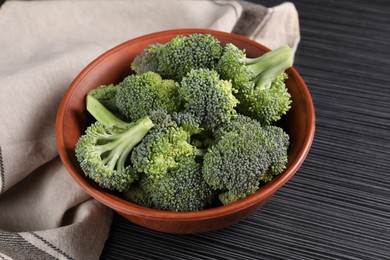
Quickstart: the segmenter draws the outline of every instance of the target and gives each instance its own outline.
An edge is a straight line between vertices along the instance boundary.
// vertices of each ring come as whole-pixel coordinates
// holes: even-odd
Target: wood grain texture
[[[299,12],[302,38],[296,54],[295,67],[306,81],[314,101],[317,117],[317,128],[314,143],[307,159],[296,175],[263,208],[247,219],[229,228],[210,233],[191,235],[172,235],[155,232],[137,226],[116,215],[113,222],[110,235],[101,259],[384,259],[390,259],[390,47],[390,1],[346,1],[326,0],[317,1],[301,0],[293,1]],[[258,1],[264,5],[273,6],[283,1]]]

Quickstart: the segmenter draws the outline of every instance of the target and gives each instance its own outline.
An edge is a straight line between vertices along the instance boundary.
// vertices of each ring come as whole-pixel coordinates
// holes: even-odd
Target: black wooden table
[[[296,54],[295,66],[306,82],[314,100],[317,119],[315,139],[308,157],[296,175],[262,208],[249,218],[231,227],[211,233],[190,235],[174,235],[155,232],[138,226],[115,214],[110,234],[102,255],[102,259],[328,259],[390,259],[390,1],[379,1],[299,0],[294,2],[300,15],[301,41]],[[283,1],[256,1],[264,5],[273,6]]]

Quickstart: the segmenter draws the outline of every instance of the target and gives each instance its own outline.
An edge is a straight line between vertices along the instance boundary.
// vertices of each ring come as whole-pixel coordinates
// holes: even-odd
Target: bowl
[[[195,33],[208,33],[220,40],[222,44],[230,42],[242,49],[246,49],[246,55],[256,57],[270,50],[266,47],[242,36],[224,32],[204,29],[180,29],[159,32],[150,34],[127,41],[109,50],[90,63],[73,81],[63,97],[58,111],[56,123],[56,136],[58,151],[61,159],[68,172],[84,191],[103,204],[109,207],[130,221],[144,227],[163,232],[184,234],[211,231],[227,227],[244,219],[256,211],[270,199],[272,195],[286,183],[297,171],[305,159],[311,146],[315,129],[315,112],[310,94],[302,78],[293,67],[286,71],[289,77],[286,84],[292,97],[292,107],[282,120],[282,126],[289,135],[291,141],[288,154],[288,164],[286,170],[277,176],[270,182],[263,186],[255,193],[243,199],[232,204],[198,211],[186,212],[171,212],[152,209],[139,206],[123,199],[115,193],[99,187],[84,175],[75,156],[75,146],[79,137],[83,134],[86,128],[93,122],[85,107],[85,97],[90,90],[100,85],[117,83],[131,73],[130,66],[134,57],[150,44],[158,42],[163,44],[178,35],[187,35]]]

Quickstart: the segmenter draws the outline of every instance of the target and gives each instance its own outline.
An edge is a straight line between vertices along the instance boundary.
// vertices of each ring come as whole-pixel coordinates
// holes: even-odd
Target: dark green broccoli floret
[[[113,84],[109,84],[111,85],[103,85],[89,91],[88,95],[92,96],[96,99],[104,106],[109,110],[114,113],[118,113],[119,112],[117,107],[116,106],[116,98],[117,86]]]
[[[160,49],[158,57],[158,72],[165,78],[173,79],[178,81],[189,72],[193,69],[204,68],[214,68],[220,58],[222,50],[219,40],[208,34],[199,34],[195,33],[187,36],[177,36],[165,44],[163,48]]]
[[[180,108],[180,98],[178,94],[178,84],[172,80],[163,80],[160,75],[154,72],[148,72],[140,75],[131,75],[127,77],[118,85],[118,89],[116,97],[116,104],[120,112],[129,120],[136,120],[148,115],[153,111],[159,109],[165,110],[170,113]]]
[[[207,69],[198,69],[196,70],[191,70],[182,80],[179,88],[179,92],[183,100],[185,111],[193,115],[199,120],[208,128],[213,129],[222,123],[229,122],[231,117],[237,112],[234,109],[238,102],[232,93],[232,86],[229,81],[221,80],[217,72]]]
[[[264,175],[270,165],[270,157],[266,151],[261,141],[257,138],[255,134],[249,131],[244,131],[239,133],[235,132],[226,133],[219,141],[208,150],[203,159],[203,175],[205,180],[213,189],[221,191],[220,199],[223,204],[229,204],[235,201],[243,198],[255,192],[259,187],[261,177]]]
[[[126,123],[117,118],[95,99],[91,96],[87,96],[87,104],[88,110],[95,116],[98,121],[88,127],[84,135],[80,137],[76,145],[76,156],[85,175],[95,181],[100,186],[112,190],[124,191],[132,182],[137,179],[137,174],[129,164],[128,159],[129,155],[132,150],[144,137],[154,125],[152,121],[148,118],[144,118],[132,123]]]
[[[265,133],[264,138],[266,142],[265,146],[269,155],[270,155],[271,164],[268,170],[264,176],[261,177],[262,181],[266,182],[271,181],[274,176],[279,174],[283,172],[286,168],[288,160],[288,149],[290,141],[288,134],[284,132],[282,128],[275,126],[264,126]]]
[[[158,66],[158,62],[159,54],[160,50],[165,46],[163,45],[158,43],[156,44],[152,44],[145,48],[140,55],[136,56],[134,60],[131,65],[131,67],[136,74],[141,74],[149,71],[156,72],[157,72]]]
[[[221,191],[220,198],[223,204],[228,204],[245,197],[255,192],[259,187],[260,182],[268,182],[276,175],[280,173],[285,169],[287,162],[287,151],[289,143],[289,137],[281,128],[274,126],[261,127],[260,123],[248,117],[240,115],[216,131],[216,143],[209,149],[204,157],[203,165],[204,163],[203,171],[204,177],[207,183],[215,189]]]
[[[283,71],[292,66],[292,58],[291,49],[286,45],[272,51],[268,52],[257,58],[247,58],[245,52],[229,42],[224,46],[223,53],[216,69],[220,74],[222,79],[231,80],[233,85],[237,92],[235,95],[240,102],[237,108],[239,112],[257,119],[264,125],[269,125],[278,120],[290,109],[291,101],[291,97],[286,87],[284,82],[288,75]]]
[[[149,71],[157,72],[164,78],[171,79],[179,81],[184,76],[192,69],[205,68],[211,69],[215,67],[222,53],[222,49],[219,40],[209,34],[200,34],[196,33],[187,36],[181,35],[175,37],[165,44],[152,44],[143,50],[144,51],[135,58],[132,64],[132,69],[138,74],[139,74]]]
[[[167,173],[157,180],[148,175],[142,175],[140,182],[138,187],[132,187],[126,191],[124,195],[126,199],[142,206],[161,210],[176,211],[191,211],[203,209],[208,204],[211,199],[212,193],[211,189],[204,180],[202,176],[200,164],[196,163],[193,156],[184,156],[179,159],[176,167],[170,169]]]
[[[201,126],[201,122],[198,118],[193,115],[189,113],[179,112],[173,112],[171,116],[173,121],[174,121],[178,124],[177,125],[182,127],[184,131],[185,131],[191,135],[194,135],[200,133],[203,129]]]
[[[276,126],[266,126],[262,127],[260,123],[256,120],[246,116],[239,114],[235,117],[230,122],[223,125],[217,129],[214,133],[215,138],[218,140],[222,138],[225,133],[232,132],[236,132],[249,131],[257,135],[258,138],[262,141],[265,148],[270,157],[271,163],[266,175],[262,176],[262,180],[266,182],[271,180],[275,174],[276,176],[283,171],[286,167],[288,157],[287,152],[289,144],[289,137],[287,133],[281,128]]]
[[[237,114],[237,115],[231,118],[230,122],[222,124],[214,131],[213,130],[213,135],[216,140],[219,140],[226,133],[234,131],[248,130],[249,131],[256,131],[262,127],[260,123],[256,120],[249,117],[241,114]]]

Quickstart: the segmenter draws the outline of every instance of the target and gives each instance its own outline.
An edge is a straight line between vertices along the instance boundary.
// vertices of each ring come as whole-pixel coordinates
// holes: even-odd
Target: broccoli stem
[[[110,111],[100,103],[97,99],[90,95],[87,95],[86,100],[86,108],[89,113],[98,121],[108,126],[113,126],[113,125],[121,127],[126,127],[128,124],[117,117]]]
[[[261,90],[266,89],[270,87],[272,82],[274,81],[276,77],[282,73],[288,68],[292,66],[292,60],[291,51],[284,54],[285,58],[275,65],[270,68],[267,69],[257,76],[255,79],[256,88]],[[282,56],[282,53],[281,55],[278,56]]]
[[[205,153],[206,155],[207,149],[203,149],[197,148],[196,151],[196,156],[200,157],[204,157]]]
[[[286,50],[289,49],[289,46],[285,44],[278,48],[270,51],[258,57],[254,58],[250,58],[246,57],[239,60],[240,62],[245,64],[248,65],[254,64],[270,58],[273,56],[277,55],[277,54]]]
[[[154,125],[152,121],[148,118],[143,118],[136,122],[136,124],[128,130],[123,133],[124,134],[119,134],[117,139],[111,142],[99,146],[99,149],[101,156],[108,152],[110,153],[103,160],[104,164],[107,164],[110,170],[114,170],[116,166],[118,171],[123,171],[125,168],[126,161],[129,155],[132,150],[144,137],[148,132]]]
[[[246,58],[247,62],[247,67],[253,74],[257,76],[261,74],[270,68],[276,67],[280,68],[281,72],[280,73],[292,65],[291,49],[286,45],[284,45],[276,49],[266,53],[260,57],[252,59]],[[287,67],[283,67],[288,64],[291,65]],[[282,64],[283,66],[279,66]]]

